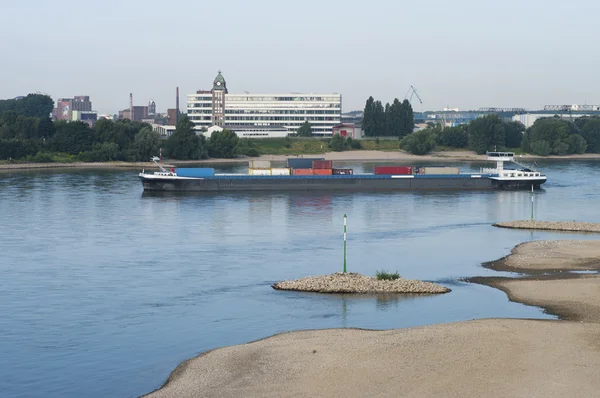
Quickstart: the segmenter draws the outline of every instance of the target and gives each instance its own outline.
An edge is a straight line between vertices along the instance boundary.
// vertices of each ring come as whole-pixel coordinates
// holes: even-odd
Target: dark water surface
[[[494,228],[493,222],[530,218],[530,192],[378,193],[144,195],[136,171],[90,170],[0,172],[0,396],[93,397],[135,397],[159,387],[178,363],[205,350],[249,341],[289,330],[348,327],[386,329],[490,317],[553,318],[539,309],[509,302],[504,293],[487,287],[460,282],[463,277],[500,274],[482,268],[479,263],[503,257],[519,242],[542,239],[596,239],[594,235],[520,231]],[[344,212],[348,215],[348,270],[373,275],[377,269],[397,270],[402,276],[441,283],[454,290],[447,295],[424,297],[347,297],[273,291],[270,284],[282,280],[342,270],[342,236]],[[535,216],[545,220],[599,221],[600,163],[591,161],[551,161],[541,164],[550,181],[535,196]],[[340,166],[370,171],[373,164],[335,162]],[[243,171],[245,166],[222,166],[220,171]],[[461,163],[463,169],[482,165]]]

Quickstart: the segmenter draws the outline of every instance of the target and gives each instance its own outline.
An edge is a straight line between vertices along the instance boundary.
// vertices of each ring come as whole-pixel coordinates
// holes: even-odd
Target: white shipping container
[[[271,161],[267,160],[251,160],[249,163],[249,168],[254,169],[267,169],[271,168]]]
[[[445,174],[443,175],[452,174],[459,174],[460,172],[459,168],[457,167],[422,167],[420,168],[419,169],[419,173],[422,174]]]
[[[250,168],[249,170],[249,174],[252,175],[271,175],[271,169],[254,169]]]
[[[271,168],[271,175],[290,175],[290,168]]]

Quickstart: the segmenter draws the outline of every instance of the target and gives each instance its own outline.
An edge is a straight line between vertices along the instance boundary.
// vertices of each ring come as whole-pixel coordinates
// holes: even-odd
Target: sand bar
[[[503,222],[493,224],[493,226],[504,228],[519,229],[546,230],[576,232],[600,232],[600,223],[579,222],[573,221],[559,221],[555,222],[551,221],[523,220],[519,220],[515,221]]]
[[[272,287],[277,290],[286,290],[307,292],[328,293],[355,293],[359,294],[376,293],[401,293],[424,294],[437,294],[450,292],[450,289],[440,285],[429,282],[400,278],[395,280],[378,280],[374,277],[365,276],[357,273],[339,273],[320,276],[311,276],[295,280],[279,282],[275,283]]]
[[[530,276],[523,278],[476,278],[478,283],[490,284],[504,290],[512,300],[543,307],[567,320],[560,321],[489,319],[386,331],[370,331],[351,329],[336,329],[285,333],[247,344],[216,349],[185,362],[175,369],[164,386],[148,396],[154,397],[233,396],[289,397],[383,397],[392,396],[429,397],[433,396],[488,397],[522,396],[533,397],[583,397],[596,396],[600,385],[597,375],[600,363],[600,275],[559,274]],[[571,271],[600,258],[600,247],[596,242],[580,241],[542,241],[523,244],[514,249],[512,254],[498,261],[506,261],[521,271]]]

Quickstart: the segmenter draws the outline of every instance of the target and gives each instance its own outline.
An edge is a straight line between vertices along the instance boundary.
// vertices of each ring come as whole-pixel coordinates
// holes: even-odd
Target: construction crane
[[[420,103],[420,110],[422,113],[422,101],[415,88],[411,85],[405,97],[405,99],[409,99],[407,100],[412,103],[413,94],[414,96],[415,94]],[[410,98],[409,96],[410,93]]]

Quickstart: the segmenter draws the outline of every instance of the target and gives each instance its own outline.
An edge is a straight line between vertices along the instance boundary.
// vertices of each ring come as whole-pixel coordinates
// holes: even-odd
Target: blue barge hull
[[[244,175],[216,175],[197,178],[140,174],[139,178],[143,184],[144,190],[153,191],[189,191],[210,192],[233,191],[361,191],[458,190],[524,189],[538,189],[545,182],[545,178],[511,181],[505,181],[494,179],[495,175],[487,174],[429,175],[368,175],[356,174],[352,175],[268,176]]]

